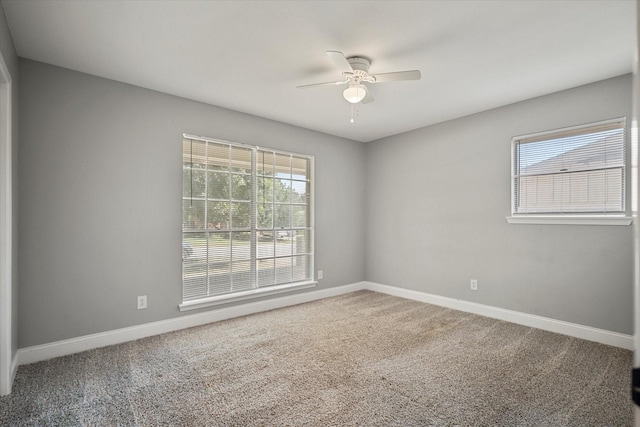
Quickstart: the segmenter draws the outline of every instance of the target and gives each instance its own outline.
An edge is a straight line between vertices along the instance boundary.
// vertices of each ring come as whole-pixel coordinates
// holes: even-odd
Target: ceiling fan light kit
[[[360,103],[366,104],[375,101],[369,90],[364,83],[379,83],[392,81],[413,80],[421,80],[421,74],[419,70],[394,72],[372,75],[368,73],[371,62],[368,58],[355,56],[347,58],[342,52],[334,51],[325,52],[342,72],[342,80],[297,86],[302,89],[324,86],[332,86],[348,84],[348,86],[343,92],[343,97],[352,105]],[[351,123],[353,123],[353,108],[352,113]]]
[[[366,89],[364,85],[357,83],[353,83],[355,84],[350,84],[348,88],[343,91],[343,95],[346,100],[351,103],[354,104],[361,102],[365,98],[366,94]]]

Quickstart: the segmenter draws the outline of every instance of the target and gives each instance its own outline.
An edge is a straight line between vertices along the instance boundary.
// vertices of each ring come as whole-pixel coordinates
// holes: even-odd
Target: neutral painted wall
[[[13,205],[13,228],[12,232],[13,241],[12,292],[11,290],[12,302],[12,353],[14,358],[17,352],[18,332],[18,263],[17,258],[18,236],[18,205],[17,201],[18,193],[18,125],[18,106],[19,92],[18,87],[19,83],[18,74],[19,73],[18,60],[4,12],[4,8],[0,7],[0,53],[9,71],[12,81],[12,135],[13,133],[12,144],[13,167],[12,174],[13,196],[14,200]]]
[[[19,260],[20,288],[19,347],[25,347],[180,316],[178,305],[181,301],[181,166],[182,134],[186,133],[315,155],[315,181],[316,269],[324,269],[324,278],[316,289],[358,282],[364,279],[364,205],[365,148],[363,144],[36,62],[20,59],[20,145],[19,172],[20,191]],[[136,310],[136,295],[147,295],[149,309]]]
[[[20,59],[19,260],[20,289],[19,310],[19,347],[25,347],[180,316],[180,248],[181,134],[187,133],[311,154],[316,156],[316,269],[323,269],[326,277],[318,286],[324,288],[367,280],[529,313],[628,334],[632,333],[632,227],[508,225],[504,218],[510,214],[510,142],[512,136],[621,116],[631,117],[631,76],[625,76],[508,106],[373,142],[366,145],[32,61]],[[149,309],[135,310],[135,296],[148,294]],[[479,292],[469,291],[469,278],[479,279]]]
[[[628,75],[522,102],[380,140],[367,144],[367,176],[366,279],[370,281],[499,307],[627,334],[633,334],[632,290],[633,268],[632,228],[628,226],[523,225],[508,224],[504,218],[510,214],[510,190],[511,140],[514,136],[623,116],[631,123],[632,77]],[[478,292],[470,291],[469,280],[478,279]]]

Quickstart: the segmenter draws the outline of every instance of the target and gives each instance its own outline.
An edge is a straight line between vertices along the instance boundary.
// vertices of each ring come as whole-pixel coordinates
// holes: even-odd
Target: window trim
[[[251,290],[221,295],[203,298],[196,300],[183,301],[179,306],[179,311],[188,311],[207,307],[220,305],[247,300],[278,294],[296,291],[317,286],[317,281],[305,281],[301,282],[289,283],[260,288],[256,288]]]
[[[506,219],[509,224],[522,224],[545,225],[602,225],[625,226],[631,225],[633,221],[633,217],[623,215],[615,216],[592,216],[584,215],[580,216],[564,215],[558,215],[554,216],[546,215],[522,215],[518,216],[507,216]]]
[[[296,156],[307,158],[309,162],[309,178],[310,198],[309,221],[310,257],[309,264],[310,278],[306,280],[254,288],[249,290],[219,295],[209,296],[197,299],[187,300],[182,299],[178,307],[180,312],[241,301],[254,299],[277,294],[293,292],[313,287],[318,283],[315,279],[315,155],[305,154],[261,146],[242,143],[184,133],[183,139],[193,139],[208,142],[248,148],[256,151],[264,150],[285,155]],[[184,239],[184,234],[181,229],[181,239]],[[184,286],[181,273],[181,288]]]
[[[584,124],[516,136],[511,139],[511,154],[510,158],[511,168],[510,187],[511,215],[504,218],[509,224],[580,225],[612,225],[623,226],[630,225],[633,221],[633,217],[628,215],[627,193],[628,169],[628,149],[627,145],[628,137],[627,120],[625,116],[611,119],[592,122]],[[623,180],[624,192],[623,196],[624,212],[600,213],[551,213],[547,212],[539,213],[516,213],[515,177],[516,173],[516,147],[522,140],[549,139],[558,138],[564,133],[573,133],[582,129],[608,125],[622,121],[624,132],[624,161],[623,165],[624,171]]]

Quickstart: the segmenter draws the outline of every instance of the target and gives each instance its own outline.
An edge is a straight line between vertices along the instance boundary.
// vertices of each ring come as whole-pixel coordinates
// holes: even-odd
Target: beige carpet
[[[629,396],[632,355],[629,351],[365,290],[333,298],[180,331],[20,367],[12,395],[0,399],[0,425],[21,426],[157,426],[582,426],[632,426],[632,408]]]

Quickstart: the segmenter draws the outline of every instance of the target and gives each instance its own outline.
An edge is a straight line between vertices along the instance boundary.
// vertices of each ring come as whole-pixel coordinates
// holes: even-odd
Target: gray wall
[[[11,75],[12,81],[12,105],[12,148],[13,162],[12,179],[13,189],[12,194],[14,199],[13,204],[13,240],[12,293],[12,353],[14,358],[17,352],[18,334],[18,261],[17,257],[18,237],[18,204],[17,200],[18,196],[18,170],[17,166],[18,160],[18,128],[19,124],[18,101],[19,97],[18,82],[18,58],[16,54],[6,18],[4,13],[4,9],[0,6],[0,53]]]
[[[367,280],[529,313],[628,334],[632,333],[632,262],[631,227],[508,225],[504,218],[510,214],[510,141],[512,136],[621,116],[631,117],[631,76],[624,76],[508,106],[366,144],[355,142],[27,60],[20,60],[19,254],[19,347],[35,345],[180,316],[180,247],[181,135],[187,133],[311,154],[316,156],[316,268],[325,270],[319,289]],[[136,295],[148,294],[149,309],[135,310]],[[469,278],[479,279],[478,292],[469,291]]]
[[[366,279],[370,281],[518,311],[628,334],[633,333],[632,320],[632,228],[628,226],[527,225],[508,224],[504,218],[510,214],[510,143],[513,136],[623,116],[631,123],[632,76],[628,75],[507,106],[395,136],[367,144],[367,182]],[[479,290],[474,292],[469,289],[470,278],[478,279]]]
[[[40,63],[20,59],[20,142],[19,175],[20,190],[19,259],[20,287],[19,347],[25,347],[180,316],[178,305],[181,301],[181,167],[182,134],[186,133],[315,155],[316,269],[323,269],[325,277],[315,289],[325,288],[362,281],[364,277],[364,206],[365,148],[363,144],[183,99]],[[148,295],[148,310],[136,310],[136,295]]]

